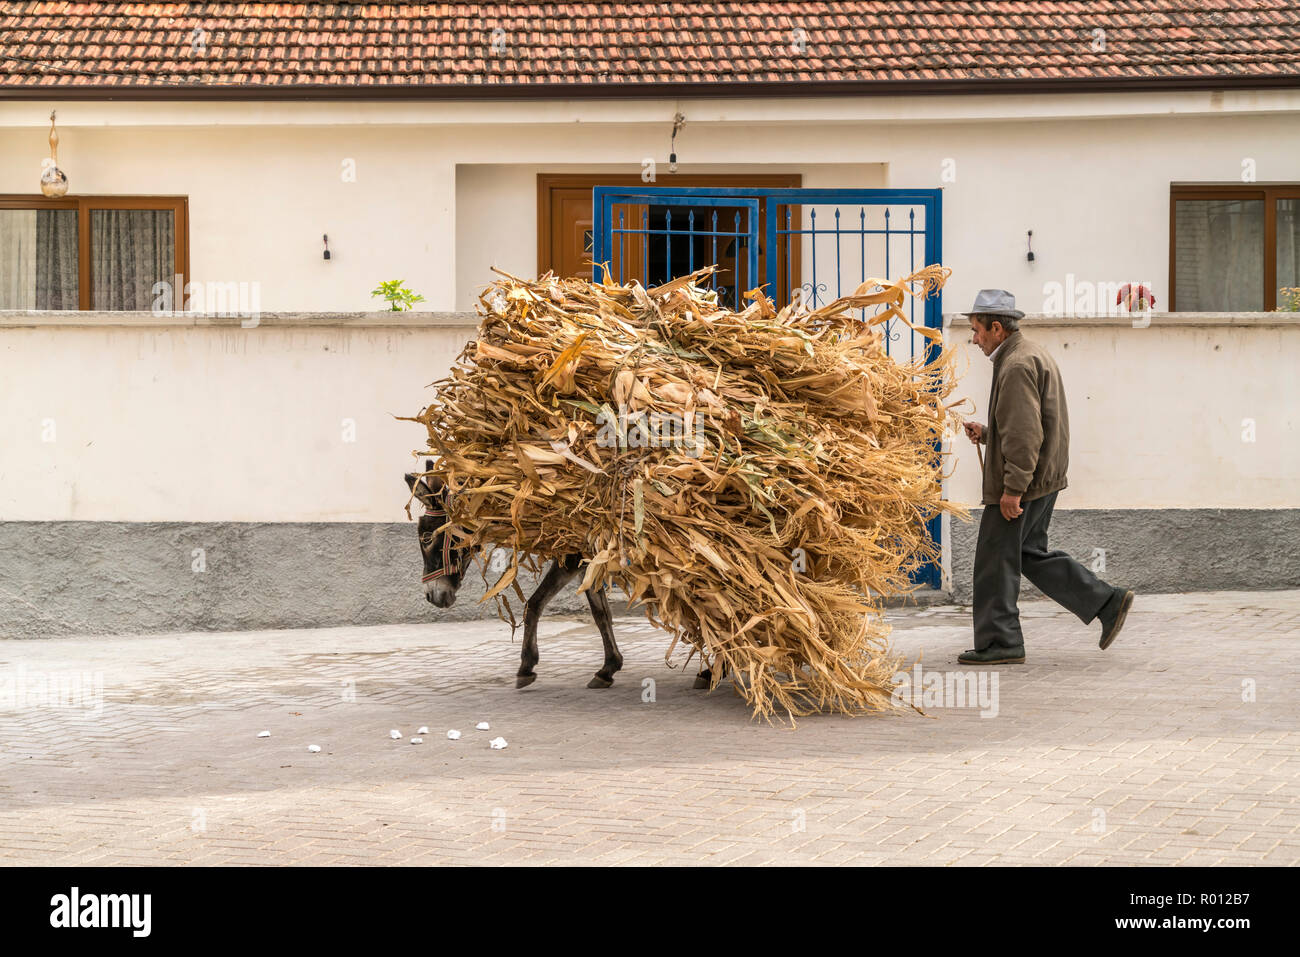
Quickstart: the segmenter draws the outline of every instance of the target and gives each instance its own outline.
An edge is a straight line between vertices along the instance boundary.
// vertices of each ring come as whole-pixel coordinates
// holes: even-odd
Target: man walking
[[[1057,494],[1067,486],[1068,418],[1065,393],[1058,368],[1046,350],[1022,336],[1018,324],[1024,313],[1015,309],[1014,297],[1004,290],[980,290],[969,316],[974,342],[994,363],[989,407],[990,424],[965,423],[965,431],[972,442],[988,446],[983,475],[983,512],[974,562],[973,605],[975,648],[958,656],[963,664],[1023,663],[1025,654],[1017,604],[1021,575],[1086,623],[1102,621],[1100,648],[1107,649],[1121,629],[1135,594],[1105,583],[1063,551],[1048,551],[1048,528]]]

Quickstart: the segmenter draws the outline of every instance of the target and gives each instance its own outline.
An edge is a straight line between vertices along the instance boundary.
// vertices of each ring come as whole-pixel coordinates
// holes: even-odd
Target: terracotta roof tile
[[[719,83],[741,89],[752,83],[919,81],[962,83],[977,80],[1300,77],[1300,1],[1284,0],[968,0],[859,0],[855,2],[713,3],[483,3],[477,4],[12,2],[0,6],[0,89],[214,87],[447,88],[575,85],[623,92],[651,84]],[[1104,30],[1105,49],[1093,49],[1097,30]]]

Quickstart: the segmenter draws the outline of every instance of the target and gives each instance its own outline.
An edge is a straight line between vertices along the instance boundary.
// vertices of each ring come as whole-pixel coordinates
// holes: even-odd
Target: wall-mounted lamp
[[[328,237],[326,233],[323,235],[324,247],[323,260],[330,260],[332,256],[328,247]]]
[[[677,172],[677,155],[675,149],[675,138],[684,125],[686,120],[685,115],[679,112],[675,114],[670,143],[669,171],[673,173]]]
[[[1035,255],[1032,249],[1032,230],[1028,230],[1028,242],[1029,246],[1027,254],[1027,262],[1035,262]]]

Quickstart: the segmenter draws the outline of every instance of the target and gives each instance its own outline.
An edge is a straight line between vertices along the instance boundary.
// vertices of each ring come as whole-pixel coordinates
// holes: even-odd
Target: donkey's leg
[[[605,656],[603,666],[588,683],[588,688],[607,688],[612,685],[615,673],[620,670],[623,664],[623,658],[617,646],[612,623],[612,617],[605,588],[598,589],[590,588],[586,593],[588,603],[602,638]]]
[[[528,687],[536,678],[534,669],[539,659],[537,643],[537,625],[546,604],[576,575],[580,562],[572,560],[576,556],[567,556],[563,559],[553,561],[545,573],[537,588],[527,601],[525,611],[525,633],[521,653],[521,664],[517,673],[516,688]]]

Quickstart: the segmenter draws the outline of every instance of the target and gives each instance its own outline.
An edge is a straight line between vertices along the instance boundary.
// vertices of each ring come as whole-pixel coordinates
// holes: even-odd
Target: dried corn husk
[[[889,649],[877,597],[910,591],[909,573],[938,556],[923,526],[943,509],[962,510],[942,500],[940,438],[958,422],[943,402],[952,390],[951,355],[938,341],[930,361],[895,362],[885,351],[879,324],[891,319],[908,323],[902,309],[908,296],[926,297],[942,286],[950,270],[934,265],[898,281],[869,280],[853,294],[810,312],[781,309],[755,290],[743,312],[728,311],[700,284],[713,266],[654,289],[546,276],[533,282],[504,274],[481,296],[481,325],[426,408],[410,420],[425,424],[435,473],[454,490],[451,521],[472,545],[494,544],[515,551],[514,562],[580,553],[588,559],[582,589],[615,583],[672,637],[669,659],[680,644],[712,669],[715,685],[726,673],[758,715],[888,710],[899,660]],[[672,415],[667,443],[660,428],[648,437],[621,426],[641,415]],[[849,312],[864,306],[882,310],[866,323]],[[917,327],[917,333],[937,341],[936,331]],[[504,602],[505,582],[491,594]]]

